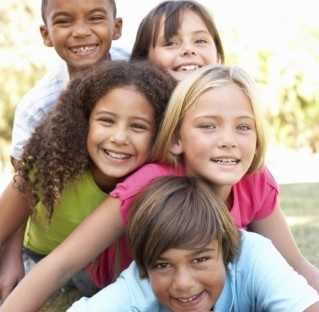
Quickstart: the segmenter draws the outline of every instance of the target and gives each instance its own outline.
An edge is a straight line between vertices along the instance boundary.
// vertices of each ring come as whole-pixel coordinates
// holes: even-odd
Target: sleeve
[[[121,273],[120,277],[112,284],[106,287],[90,298],[85,297],[74,303],[66,312],[106,312],[104,311],[120,312],[157,311],[151,307],[156,307],[157,303],[156,297],[154,295],[148,280],[140,278],[137,267],[134,262],[133,262],[128,269]]]
[[[252,279],[246,283],[250,290],[250,297],[255,304],[258,310],[277,312],[281,311],[298,312],[303,311],[319,300],[319,296],[315,290],[309,286],[305,279],[290,267],[289,265],[269,240],[263,238],[254,245],[250,247],[250,250],[255,249],[253,256],[251,253],[248,262],[252,260],[252,266],[250,272]]]
[[[129,208],[137,195],[142,192],[144,188],[157,178],[165,176],[176,175],[183,175],[183,170],[180,168],[173,168],[173,167],[160,164],[147,164],[136,171],[122,182],[117,185],[110,195],[116,198],[119,198],[121,202],[121,206],[120,210],[124,224],[127,224],[128,212]]]

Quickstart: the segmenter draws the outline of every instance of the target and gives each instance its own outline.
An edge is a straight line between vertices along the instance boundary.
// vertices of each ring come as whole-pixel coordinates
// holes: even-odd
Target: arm
[[[286,221],[285,217],[278,204],[273,211],[268,217],[254,222],[250,225],[250,229],[255,232],[260,234],[270,239],[282,255],[293,268],[299,273],[305,277],[308,282],[313,288],[319,292],[319,270],[306,260],[302,255],[300,251],[297,246],[292,234]]]
[[[24,268],[21,254],[23,237],[24,231],[24,227],[21,227],[4,245],[0,255],[0,302],[6,298],[12,290],[24,276]]]
[[[68,238],[46,257],[36,265],[33,269],[19,284],[9,296],[4,303],[1,311],[37,311],[54,291],[63,284],[75,273],[91,261],[107,247],[113,242],[120,237],[123,232],[124,228],[120,212],[120,200],[109,196],[105,201],[86,218],[72,233]]]

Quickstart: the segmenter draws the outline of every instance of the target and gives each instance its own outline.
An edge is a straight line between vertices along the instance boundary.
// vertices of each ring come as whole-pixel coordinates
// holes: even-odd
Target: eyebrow
[[[116,114],[106,110],[101,110],[97,112],[96,111],[95,116],[98,117],[107,115],[115,117],[118,115]],[[129,116],[129,120],[130,119],[140,120],[149,124],[150,125],[152,125],[152,122],[147,118],[139,116]]]
[[[55,12],[52,16],[52,20],[53,19],[60,16],[68,16],[73,15],[70,12],[66,11],[59,11]],[[107,14],[107,10],[104,9],[106,8],[100,7],[96,8],[94,8],[94,9],[88,12],[88,14],[93,14],[97,12],[98,12],[102,13]]]
[[[201,254],[208,252],[216,252],[219,250],[216,248],[207,248],[203,247],[205,248],[201,248],[193,250],[192,251],[189,256],[194,257],[199,256]],[[171,260],[166,257],[161,256],[156,260],[159,261],[166,261]]]

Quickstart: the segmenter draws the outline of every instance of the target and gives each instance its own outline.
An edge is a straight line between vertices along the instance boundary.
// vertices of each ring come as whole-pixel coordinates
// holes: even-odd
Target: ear
[[[121,37],[122,31],[122,18],[116,18],[114,22],[113,37],[112,39],[115,40],[119,39]]]
[[[43,41],[44,45],[49,46],[47,47],[52,47],[53,45],[53,44],[50,38],[48,30],[46,25],[41,25],[40,27],[40,31]]]
[[[183,148],[181,140],[179,138],[175,138],[172,143],[172,144],[170,148],[170,152],[174,155],[179,155],[183,153]]]

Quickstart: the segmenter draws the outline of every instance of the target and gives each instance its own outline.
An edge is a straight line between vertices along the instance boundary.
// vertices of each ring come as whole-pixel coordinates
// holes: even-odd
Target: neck
[[[106,176],[99,170],[96,167],[92,166],[91,165],[91,170],[93,178],[96,184],[103,192],[108,193],[112,191],[117,183],[119,182],[119,178],[110,177]]]

